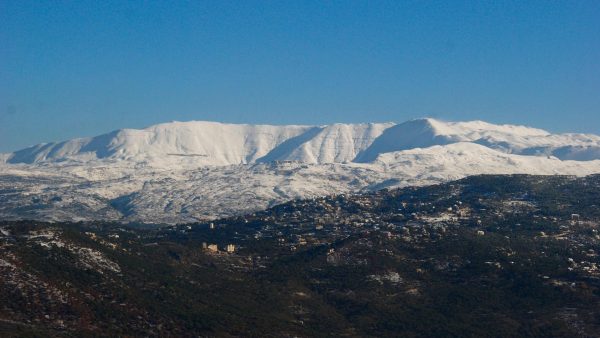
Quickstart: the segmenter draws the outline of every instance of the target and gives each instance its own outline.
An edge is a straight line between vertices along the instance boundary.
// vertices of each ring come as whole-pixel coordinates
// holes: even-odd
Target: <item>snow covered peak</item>
[[[37,145],[14,153],[8,160],[9,163],[29,163],[63,161],[65,160],[86,161],[94,159],[125,160],[140,162],[146,161],[161,166],[166,166],[184,159],[188,162],[194,162],[198,165],[221,165],[250,163],[263,156],[284,141],[297,136],[312,128],[308,126],[284,126],[229,124],[214,122],[193,121],[189,122],[173,122],[155,125],[144,129],[124,129],[91,138],[83,138],[62,142]]]
[[[468,140],[462,135],[455,133],[449,124],[436,120],[430,118],[411,120],[391,127],[385,130],[382,135],[378,138],[366,149],[357,155],[356,162],[373,162],[380,154],[416,148],[425,148],[437,145],[441,145]]]
[[[571,134],[556,135],[540,129],[511,125],[496,125],[481,121],[459,122],[447,122],[430,118],[411,120],[400,124],[388,123],[339,124],[320,126],[288,125],[284,126],[236,124],[203,121],[173,122],[159,124],[143,129],[124,129],[89,138],[80,138],[62,142],[36,145],[13,153],[0,156],[0,160],[10,163],[51,163],[69,161],[80,163],[95,161],[115,162],[122,161],[162,168],[213,166],[281,161],[292,161],[315,164],[352,162],[369,163],[376,161],[382,154],[466,142],[481,145],[495,151],[530,156],[553,156],[565,160],[591,160],[600,159],[600,137],[595,135]]]
[[[281,147],[277,148],[259,161],[262,162],[267,162],[275,160],[286,161],[296,161],[308,163],[337,163],[353,161],[359,152],[365,149],[387,129],[393,126],[393,123],[369,123],[367,124],[336,124],[320,127],[315,127],[305,134],[295,142],[288,142]]]
[[[600,159],[600,137],[595,135],[573,134],[551,134],[544,130],[522,126],[512,125],[497,125],[481,121],[459,122],[446,122],[430,118],[409,121],[389,128],[368,148],[357,156],[356,162],[373,162],[382,154],[418,148],[426,148],[463,142],[468,142],[481,145],[500,152],[525,155],[542,156],[553,156],[565,160],[589,160]]]

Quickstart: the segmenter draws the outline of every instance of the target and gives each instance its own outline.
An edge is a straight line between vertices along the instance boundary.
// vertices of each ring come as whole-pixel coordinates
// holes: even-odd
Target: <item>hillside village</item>
[[[599,260],[600,228],[600,176],[517,176],[478,176],[440,185],[296,200],[248,215],[205,222],[156,228],[112,223],[45,223],[25,221],[0,223],[0,287],[11,292],[3,296],[0,312],[0,330],[6,328],[27,333],[42,331],[64,336],[76,332],[147,335],[212,335],[273,332],[273,322],[281,336],[312,335],[326,325],[335,335],[360,336],[391,336],[401,332],[410,335],[416,332],[479,335],[491,324],[498,328],[498,335],[592,336],[599,328],[600,281]],[[258,311],[265,322],[250,316]],[[93,317],[88,317],[91,306],[96,308]],[[413,313],[419,313],[419,321],[414,320]]]
[[[336,242],[355,236],[366,236],[376,234],[390,240],[397,240],[409,243],[428,243],[460,230],[479,236],[511,235],[513,231],[522,231],[524,227],[533,238],[561,240],[577,243],[582,240],[580,232],[584,230],[591,236],[582,243],[588,245],[600,239],[600,230],[598,220],[600,214],[595,208],[581,214],[573,212],[580,208],[571,204],[550,206],[553,210],[546,210],[537,199],[545,197],[521,192],[506,195],[492,194],[487,198],[475,197],[475,192],[469,192],[469,186],[458,182],[425,188],[408,188],[397,190],[383,190],[368,194],[340,195],[293,201],[254,214],[203,224],[176,226],[169,228],[184,234],[219,238],[218,232],[229,234],[228,227],[238,229],[241,224],[244,231],[236,231],[230,238],[235,239],[234,243],[219,242],[220,250],[231,253],[240,249],[253,247],[256,240],[279,248],[278,252],[283,254],[317,246],[332,246]],[[591,190],[597,186],[589,186],[588,180],[597,185],[597,177],[582,179],[571,177],[548,178],[566,184],[574,182],[584,183]],[[531,180],[526,176],[513,176],[520,180]],[[331,248],[330,254],[334,256],[335,249]],[[510,223],[518,218],[520,223]],[[590,269],[597,272],[597,268]]]

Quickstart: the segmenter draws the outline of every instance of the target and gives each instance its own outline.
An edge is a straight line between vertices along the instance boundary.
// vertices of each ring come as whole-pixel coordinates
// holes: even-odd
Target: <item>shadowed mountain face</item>
[[[587,161],[600,159],[600,137],[595,135],[571,134],[554,135],[539,129],[507,125],[495,125],[479,121],[467,122],[444,122],[432,119],[418,119],[402,123],[336,124],[325,126],[296,126],[240,125],[209,122],[175,122],[156,125],[142,130],[124,129],[95,137],[38,145],[3,156],[8,163],[51,163],[65,161],[87,162],[101,160],[146,163],[158,167],[169,168],[183,161],[192,166],[212,166],[246,164],[276,161],[294,161],[313,164],[355,162],[362,163],[372,163],[383,154],[419,148],[426,148],[462,142],[475,143],[500,152],[530,156],[552,156],[565,160]]]
[[[359,154],[355,160],[357,162],[372,162],[381,154],[417,148],[425,148],[437,145],[444,145],[468,140],[466,137],[457,135],[446,135],[442,134],[437,130],[433,120],[428,119],[410,121],[402,124],[396,125],[385,130],[383,134],[379,137],[366,149]]]
[[[260,163],[270,162],[289,159],[292,155],[294,151],[318,135],[324,130],[320,127],[313,127],[304,133],[297,136],[289,139],[283,142],[279,145],[273,149],[267,154],[256,161]]]

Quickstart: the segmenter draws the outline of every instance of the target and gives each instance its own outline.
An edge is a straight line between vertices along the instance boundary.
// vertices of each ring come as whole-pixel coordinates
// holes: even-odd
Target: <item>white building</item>
[[[226,252],[230,253],[234,253],[236,249],[235,245],[233,244],[228,244],[226,247]]]

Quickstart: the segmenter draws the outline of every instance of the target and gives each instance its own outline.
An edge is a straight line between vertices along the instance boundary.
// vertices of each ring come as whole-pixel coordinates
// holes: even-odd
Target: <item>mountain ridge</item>
[[[181,162],[192,166],[231,165],[278,161],[293,161],[316,164],[353,162],[369,164],[385,153],[463,142],[476,143],[501,152],[532,156],[554,156],[561,159],[587,161],[600,159],[600,135],[574,133],[552,134],[544,130],[518,125],[497,125],[481,121],[457,122],[446,122],[430,118],[408,120],[403,123],[368,123],[348,124],[340,123],[316,126],[302,125],[268,125],[234,124],[206,121],[173,122],[158,124],[142,129],[121,129],[97,136],[36,145],[1,156],[7,164],[23,163],[28,164],[70,161],[83,162],[103,160],[123,160],[144,163],[154,166],[169,168],[171,164]],[[189,157],[184,160],[173,157]]]

